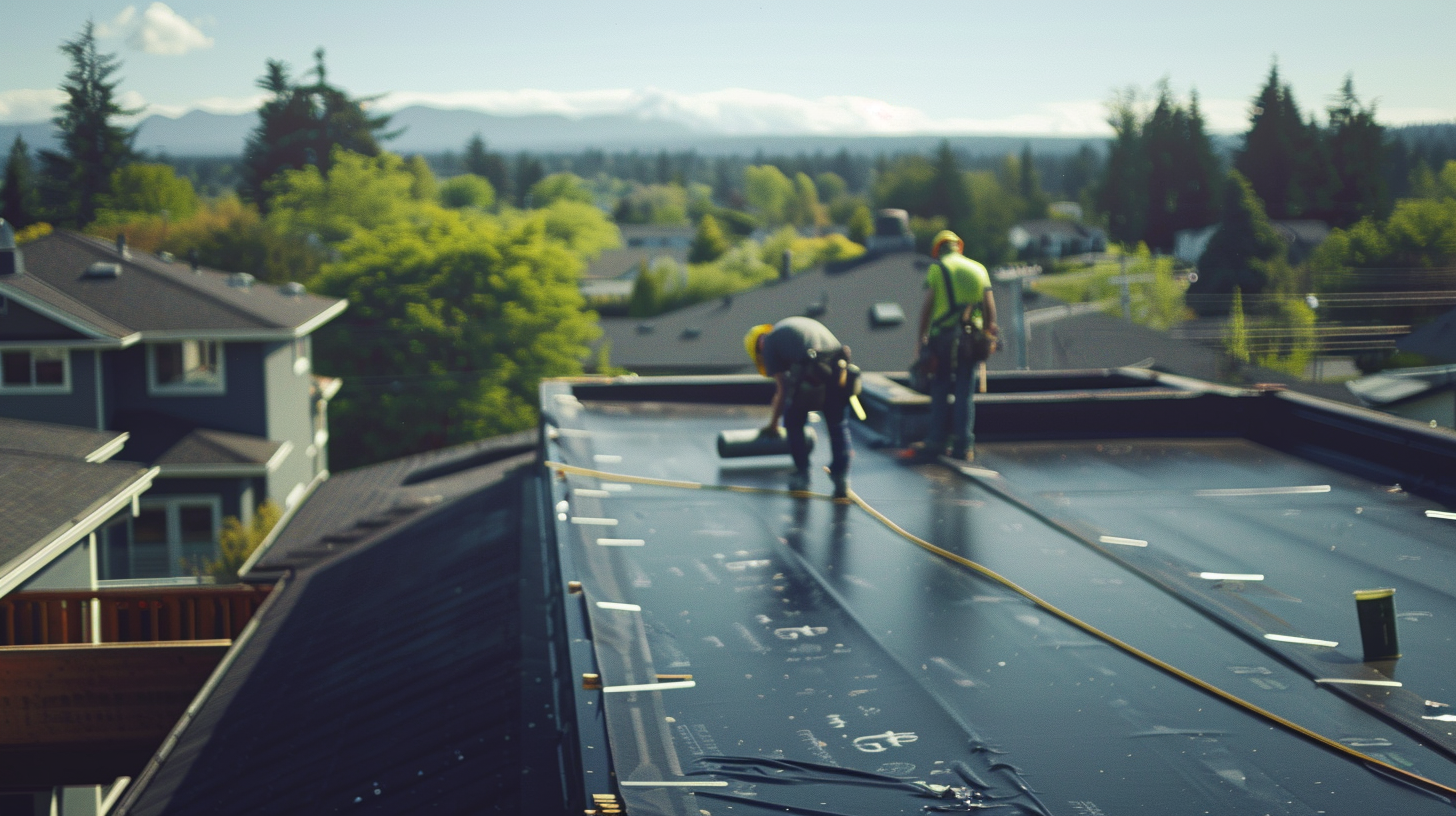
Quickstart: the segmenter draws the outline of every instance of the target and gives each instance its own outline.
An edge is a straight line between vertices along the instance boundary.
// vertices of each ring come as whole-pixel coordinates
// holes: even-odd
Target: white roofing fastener
[[[695,680],[669,682],[605,687],[601,691],[608,693],[636,692],[694,688],[696,684]]]
[[[1268,640],[1274,641],[1308,645],[1320,646],[1332,648],[1337,647],[1340,643],[1333,641],[1275,634],[1265,634],[1264,638]]]

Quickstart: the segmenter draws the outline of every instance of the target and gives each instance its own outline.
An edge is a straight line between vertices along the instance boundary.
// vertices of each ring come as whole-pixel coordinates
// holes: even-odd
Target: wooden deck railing
[[[232,586],[220,587],[171,587],[19,592],[0,599],[0,646],[81,643],[105,643],[163,641],[232,640],[241,632],[266,598],[271,587]]]

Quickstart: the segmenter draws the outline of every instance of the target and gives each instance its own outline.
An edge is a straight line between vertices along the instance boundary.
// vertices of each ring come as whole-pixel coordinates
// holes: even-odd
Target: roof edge
[[[26,552],[6,565],[14,565],[0,574],[0,597],[14,591],[18,586],[38,572],[58,554],[92,532],[107,519],[129,505],[142,493],[151,488],[154,479],[158,476],[158,468],[153,467],[145,471],[128,485],[114,494],[101,505],[67,527],[53,532],[49,537],[28,548]]]

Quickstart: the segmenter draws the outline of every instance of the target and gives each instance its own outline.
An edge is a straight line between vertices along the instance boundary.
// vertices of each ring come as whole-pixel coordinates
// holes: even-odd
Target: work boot
[[[848,499],[849,481],[846,473],[830,474],[833,484],[833,492],[832,497],[835,499]]]
[[[810,479],[809,474],[807,470],[797,470],[788,478],[788,489],[792,492],[803,492],[808,490]]]

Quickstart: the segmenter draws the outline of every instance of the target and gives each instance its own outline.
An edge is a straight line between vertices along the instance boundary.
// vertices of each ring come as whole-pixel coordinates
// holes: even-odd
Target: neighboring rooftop
[[[123,447],[129,436],[125,432],[97,430],[72,426],[21,420],[0,417],[0,451],[33,453],[78,459],[88,462],[106,461]]]
[[[532,737],[553,738],[555,726],[523,708],[522,626],[532,631],[540,624],[520,618],[523,539],[540,552],[526,466],[537,456],[529,435],[479,443],[337,474],[309,498],[257,566],[284,578],[256,619],[257,629],[234,647],[220,681],[209,689],[122,803],[118,814],[386,813],[551,812],[531,805],[560,785],[554,743],[534,752]]]
[[[131,343],[145,335],[154,338],[215,335],[238,337],[287,337],[305,334],[343,311],[347,301],[310,294],[297,285],[276,286],[256,281],[252,275],[191,268],[188,264],[164,260],[148,253],[119,251],[115,244],[75,233],[59,231],[23,246],[24,273],[0,276],[0,293],[92,340]]]

